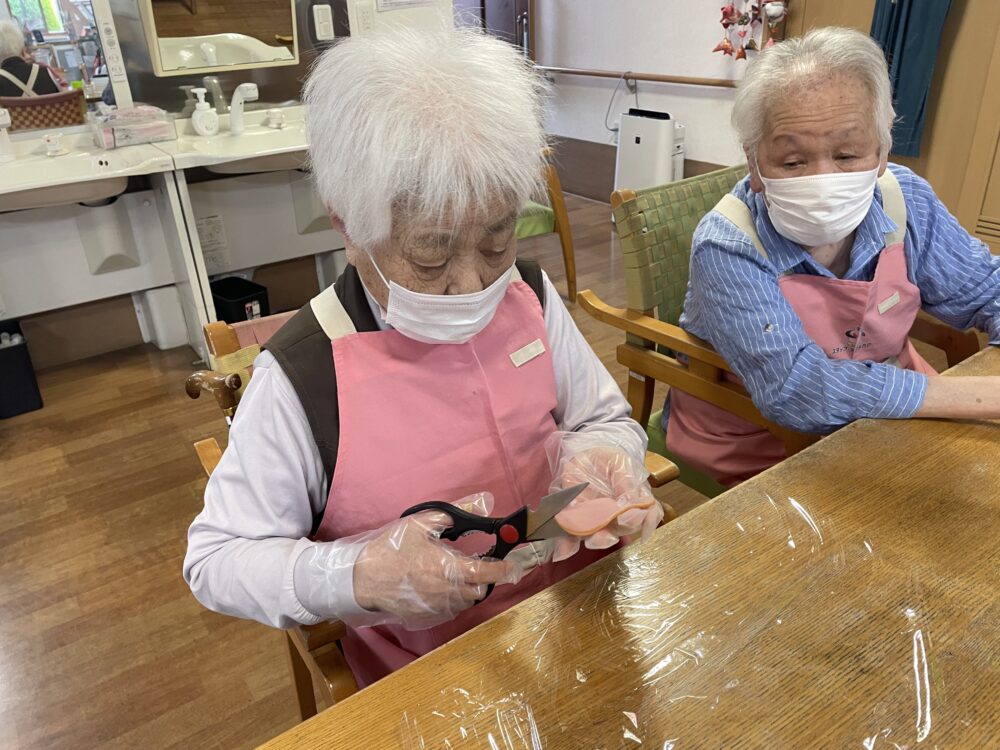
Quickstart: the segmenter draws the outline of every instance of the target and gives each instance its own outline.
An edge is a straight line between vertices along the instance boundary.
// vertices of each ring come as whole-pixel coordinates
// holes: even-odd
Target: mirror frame
[[[164,69],[162,63],[152,4],[154,0],[139,0],[140,19],[142,23],[155,76],[160,77],[169,77],[197,75],[275,67],[299,65],[300,61],[300,53],[295,0],[289,0],[289,5],[292,23],[293,49],[293,56],[291,60],[277,60],[266,62],[253,62],[244,64],[209,66],[194,68]]]

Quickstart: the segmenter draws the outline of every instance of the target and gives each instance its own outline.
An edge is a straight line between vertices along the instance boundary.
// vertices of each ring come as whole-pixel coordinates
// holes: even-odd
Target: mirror
[[[23,46],[19,51],[12,49],[13,41],[7,38],[3,49],[16,53],[10,58],[2,60],[4,70],[20,84],[7,77],[0,86],[0,96],[16,99],[8,108],[19,110],[13,115],[12,131],[54,128],[64,129],[83,124],[86,108],[100,101],[106,91],[110,94],[108,71],[91,0],[0,0],[0,21],[11,22],[20,29]],[[63,98],[34,107],[27,106],[40,95],[64,94]]]
[[[174,76],[298,64],[298,44],[293,0],[245,0],[237,5],[223,0],[141,0],[140,9],[155,74],[159,76]]]

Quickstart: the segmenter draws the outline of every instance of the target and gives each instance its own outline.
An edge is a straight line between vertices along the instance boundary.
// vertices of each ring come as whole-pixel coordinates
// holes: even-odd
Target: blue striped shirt
[[[711,343],[743,381],[763,416],[788,428],[807,433],[826,433],[859,418],[909,418],[921,407],[928,382],[923,374],[869,361],[833,360],[807,335],[797,314],[781,293],[776,279],[787,272],[834,277],[830,271],[812,258],[802,247],[778,234],[770,220],[762,196],[751,191],[746,177],[731,192],[748,206],[769,259],[762,257],[747,235],[715,211],[704,216],[693,238],[689,287],[680,326]],[[1000,257],[993,256],[983,243],[968,234],[935,195],[929,184],[904,166],[889,165],[901,186],[907,210],[905,250],[909,279],[920,289],[923,309],[956,329],[975,327],[989,334],[991,344],[1000,344]],[[897,227],[882,209],[880,191],[876,187],[876,198],[856,233],[849,270],[842,279],[871,281],[886,234]]]

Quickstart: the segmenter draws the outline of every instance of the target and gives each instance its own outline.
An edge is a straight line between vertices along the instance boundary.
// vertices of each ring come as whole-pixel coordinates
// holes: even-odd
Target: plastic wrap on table
[[[977,737],[976,724],[989,725],[995,708],[965,699],[961,676],[977,669],[1000,688],[997,642],[992,637],[997,605],[978,612],[963,604],[961,582],[927,578],[861,527],[841,528],[810,510],[805,499],[763,496],[752,512],[735,513],[721,500],[691,511],[701,516],[696,527],[713,531],[672,540],[707,573],[698,585],[664,571],[641,546],[631,547],[590,577],[576,595],[552,599],[544,617],[529,625],[517,618],[517,630],[531,632],[476,669],[461,672],[478,675],[433,696],[411,700],[399,726],[402,748],[654,748],[761,747],[935,748],[944,706],[949,736]],[[748,587],[745,573],[760,561],[759,579]],[[948,611],[932,611],[926,604],[928,590]],[[481,654],[454,651],[455,659],[481,660]],[[941,618],[950,618],[947,630],[938,634]]]

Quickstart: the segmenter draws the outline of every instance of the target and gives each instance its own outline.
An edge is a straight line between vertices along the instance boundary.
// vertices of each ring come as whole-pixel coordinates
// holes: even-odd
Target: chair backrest
[[[185,381],[185,389],[190,398],[198,398],[203,390],[212,394],[228,421],[233,418],[240,399],[252,373],[252,364],[260,352],[261,347],[295,312],[288,312],[250,321],[239,322],[231,325],[222,321],[206,324],[203,329],[205,338],[212,360],[213,370],[200,370],[191,374]],[[207,473],[212,472],[206,460],[202,457]]]
[[[75,89],[66,92],[29,97],[18,97],[12,98],[0,97],[0,106],[8,110],[11,118],[11,131],[75,126],[86,122],[86,102],[82,89]]]
[[[719,170],[664,185],[636,191],[617,191],[612,197],[612,205],[623,256],[628,308],[640,311],[654,310],[659,319],[677,325],[681,314],[688,281],[691,244],[694,231],[701,218],[747,174],[746,165],[740,165]]]

